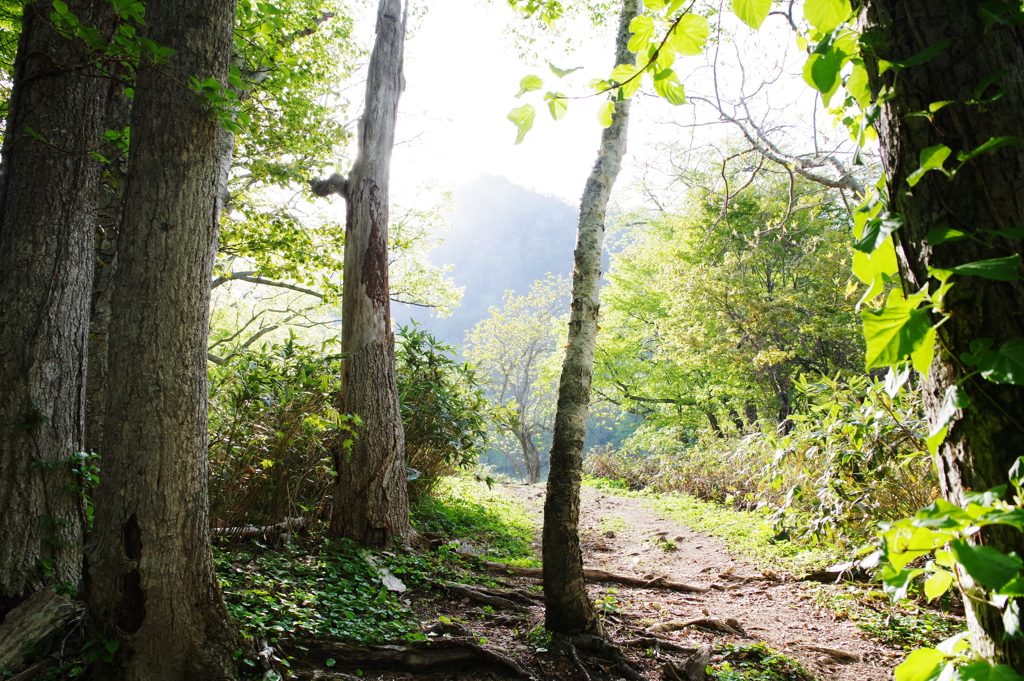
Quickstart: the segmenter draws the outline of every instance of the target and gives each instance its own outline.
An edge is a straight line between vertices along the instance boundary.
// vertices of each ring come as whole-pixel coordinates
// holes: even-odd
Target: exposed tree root
[[[366,647],[352,647],[339,644],[326,644],[309,650],[308,657],[324,662],[329,658],[334,659],[337,666],[345,668],[387,668],[417,673],[432,672],[457,667],[490,665],[501,666],[521,677],[529,676],[528,672],[504,651],[494,647],[482,645],[468,637],[435,638],[428,643]]]
[[[689,655],[696,653],[699,649],[695,647],[681,645],[671,640],[654,636],[641,636],[636,638],[622,641],[618,644],[623,647],[655,648],[667,651],[681,653]]]
[[[663,576],[652,579],[643,579],[621,574],[611,573],[601,569],[593,568],[584,568],[584,579],[589,582],[605,582],[616,583],[639,588],[663,589],[682,592],[699,593],[706,593],[709,588],[672,581]],[[542,568],[533,568],[510,565],[485,561],[480,562],[488,571],[511,573],[519,576],[541,578],[543,574]]]
[[[646,677],[631,666],[626,656],[618,646],[607,638],[590,634],[582,634],[573,636],[555,636],[554,641],[559,645],[568,646],[569,655],[576,655],[576,649],[580,648],[612,660],[622,676],[633,681],[648,681]],[[569,658],[575,663],[579,661],[577,655],[575,659]]]
[[[470,586],[462,584],[444,584],[443,588],[449,591],[460,595],[474,601],[524,614],[531,612],[528,606],[513,602],[513,598],[517,600],[524,601],[531,605],[536,604],[535,600],[525,598],[521,593],[514,591],[503,591],[476,586]]]
[[[678,630],[693,626],[709,629],[736,636],[746,637],[747,635],[737,620],[731,618],[724,621],[712,618],[697,618],[683,621],[672,621],[655,624],[647,629],[647,633],[661,633]]]
[[[668,681],[707,681],[706,669],[713,650],[713,645],[706,645],[698,650],[686,660],[682,666],[676,665],[670,662],[665,664],[662,669],[664,678]]]

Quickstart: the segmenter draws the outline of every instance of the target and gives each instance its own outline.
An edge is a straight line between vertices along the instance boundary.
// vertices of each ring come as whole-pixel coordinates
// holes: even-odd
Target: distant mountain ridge
[[[394,305],[393,316],[398,323],[405,324],[412,318],[430,330],[437,338],[453,345],[461,345],[466,331],[488,316],[489,306],[500,306],[506,290],[512,290],[521,295],[526,293],[535,280],[543,278],[549,273],[568,276],[572,272],[578,209],[559,199],[543,195],[512,183],[502,176],[482,175],[454,192],[458,207],[451,218],[452,230],[444,234],[444,242],[431,251],[429,258],[434,265],[454,265],[451,275],[457,285],[466,287],[462,302],[449,318],[435,318],[424,310],[402,305]]]

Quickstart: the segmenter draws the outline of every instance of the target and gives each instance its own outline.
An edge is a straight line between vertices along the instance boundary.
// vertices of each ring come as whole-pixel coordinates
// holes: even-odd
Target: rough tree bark
[[[97,490],[95,528],[88,547],[89,605],[95,627],[121,643],[114,660],[97,671],[103,679],[150,681],[209,681],[234,677],[231,653],[242,646],[228,619],[213,570],[207,505],[206,354],[209,290],[219,220],[218,151],[221,129],[212,111],[187,86],[191,78],[227,80],[235,2],[206,3],[199,0],[149,0],[146,10],[146,38],[176,51],[165,65],[140,64],[133,110],[129,173],[119,240],[117,282],[113,294],[101,481]]]
[[[939,172],[930,172],[912,189],[905,179],[920,166],[919,152],[940,143],[956,152],[972,150],[997,135],[1024,138],[1024,27],[997,27],[987,32],[978,12],[982,2],[962,0],[868,0],[863,28],[881,39],[867,60],[873,93],[885,86],[895,87],[877,124],[893,210],[903,215],[906,223],[897,231],[897,250],[907,290],[916,291],[928,281],[928,267],[943,268],[1022,252],[1021,241],[997,238],[990,249],[971,239],[931,246],[925,237],[933,227],[951,227],[972,234],[1024,225],[1024,146],[1017,144],[974,158],[950,182]],[[978,491],[1008,483],[1008,470],[1024,450],[1024,387],[994,384],[976,376],[963,384],[972,402],[951,427],[938,459],[945,496],[960,503],[966,490]],[[974,338],[993,338],[997,348],[1009,339],[1024,337],[1024,282],[1001,282],[979,277],[958,276],[945,301],[952,318],[940,328],[937,354],[924,388],[926,411],[934,423],[947,388],[968,373],[959,359]],[[1024,673],[1024,648],[1019,641],[1003,641],[1003,625],[997,610],[985,604],[984,591],[968,582],[965,604],[974,647],[987,659],[1011,665],[1018,673]],[[945,39],[953,41],[945,52],[924,64],[901,70],[894,83],[894,71],[878,74],[877,59],[904,60]],[[1005,552],[1024,554],[1024,537],[1015,530],[999,532],[986,530],[980,540]],[[985,94],[1004,89],[1002,97],[984,106],[967,104],[982,79],[1003,69],[1005,74]],[[930,102],[954,101],[935,114],[934,122],[907,114],[927,110]]]
[[[0,528],[0,619],[8,606],[43,585],[80,584],[84,509],[80,496],[68,489],[77,482],[71,471],[70,458],[84,447],[86,348],[92,275],[93,231],[96,221],[95,195],[101,165],[89,155],[101,148],[105,102],[110,87],[93,64],[94,57],[76,41],[62,36],[51,22],[52,2],[34,2],[25,6],[4,144],[0,188],[0,506],[5,512]],[[85,24],[109,35],[114,19],[112,8],[101,3],[69,0],[68,7]]]
[[[376,25],[376,41],[370,58],[365,107],[359,126],[359,152],[347,181],[339,176],[313,185],[316,194],[341,193],[347,199],[347,209],[342,316],[343,386],[337,407],[344,413],[358,414],[363,421],[350,452],[338,445],[333,454],[338,475],[334,493],[331,532],[366,546],[383,547],[393,537],[406,538],[413,532],[409,521],[404,438],[396,384],[394,338],[391,330],[387,248],[389,209],[389,179],[399,96],[404,86],[403,65],[405,26],[401,0],[380,0]]]
[[[613,123],[603,131],[598,158],[587,181],[580,207],[571,310],[566,353],[561,373],[544,513],[543,542],[543,578],[546,609],[545,625],[550,631],[569,636],[602,633],[601,623],[586,591],[578,528],[583,449],[596,344],[603,237],[607,204],[625,152],[630,100],[616,102]],[[628,47],[630,23],[638,11],[638,0],[623,0],[616,43],[616,64],[635,64],[635,57]]]

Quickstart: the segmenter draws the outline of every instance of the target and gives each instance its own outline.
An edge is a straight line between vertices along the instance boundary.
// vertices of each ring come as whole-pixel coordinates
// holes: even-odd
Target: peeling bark
[[[331,532],[366,546],[383,547],[394,537],[405,539],[413,533],[409,520],[404,437],[396,384],[394,338],[391,330],[387,248],[388,228],[390,163],[394,142],[399,96],[404,87],[403,64],[405,21],[400,0],[380,0],[376,26],[376,40],[370,59],[365,108],[359,128],[359,153],[348,179],[332,178],[347,199],[347,209],[342,317],[343,387],[337,406],[340,412],[359,415],[363,422],[349,452],[338,443],[333,454],[338,477],[334,492]]]

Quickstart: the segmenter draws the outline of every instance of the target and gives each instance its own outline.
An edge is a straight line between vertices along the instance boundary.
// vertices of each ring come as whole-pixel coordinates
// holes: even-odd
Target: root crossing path
[[[699,648],[708,644],[747,645],[758,642],[796,659],[816,678],[825,681],[882,681],[892,678],[892,668],[902,660],[902,652],[867,639],[849,620],[838,620],[832,613],[816,606],[812,596],[813,585],[781,579],[732,554],[721,540],[685,527],[648,508],[641,499],[615,496],[604,490],[582,488],[580,531],[585,566],[650,580],[660,577],[709,589],[702,593],[682,593],[660,589],[629,588],[614,584],[588,584],[592,598],[604,612],[609,631],[615,639],[636,637],[638,630],[685,647]],[[506,485],[503,490],[542,522],[544,485]]]

